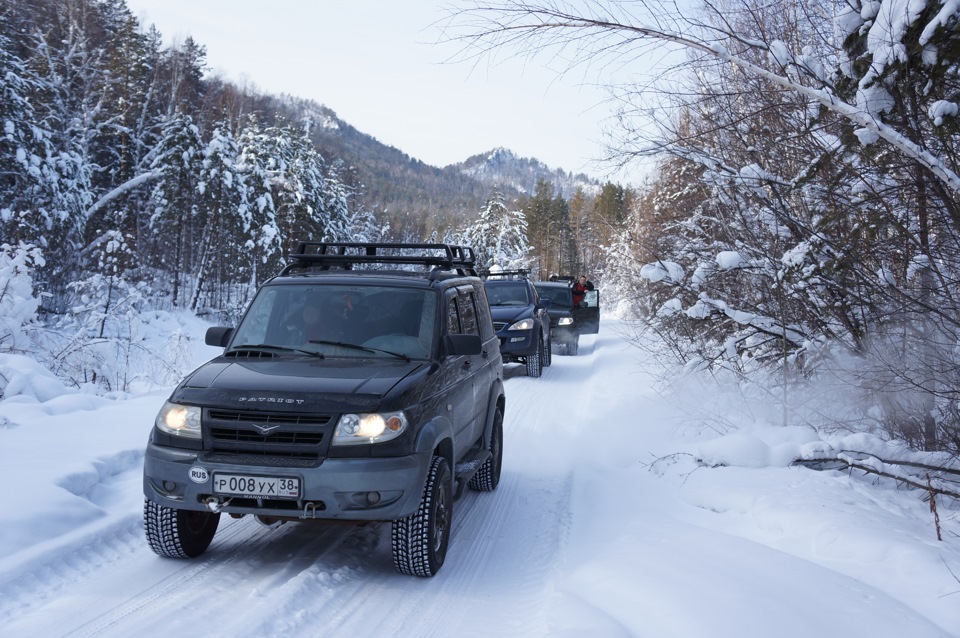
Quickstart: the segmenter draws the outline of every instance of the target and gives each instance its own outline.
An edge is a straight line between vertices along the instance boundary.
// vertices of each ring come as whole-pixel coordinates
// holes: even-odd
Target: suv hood
[[[203,406],[213,405],[277,411],[297,410],[345,411],[375,411],[386,394],[402,380],[430,364],[420,361],[349,359],[324,359],[301,357],[238,361],[222,356],[205,364],[189,375],[174,392],[174,399]]]
[[[530,306],[490,306],[492,320],[495,322],[505,322],[509,324],[532,315],[532,310]]]

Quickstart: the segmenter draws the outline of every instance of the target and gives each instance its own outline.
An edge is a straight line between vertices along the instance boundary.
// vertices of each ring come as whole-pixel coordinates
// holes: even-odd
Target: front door
[[[600,311],[599,290],[592,290],[586,292],[583,300],[579,306],[573,310],[578,334],[597,334],[599,330]]]

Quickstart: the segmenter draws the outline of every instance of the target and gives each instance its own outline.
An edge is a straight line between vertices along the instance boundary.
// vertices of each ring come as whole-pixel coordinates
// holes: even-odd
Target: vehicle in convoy
[[[482,281],[475,274],[472,249],[442,244],[376,244],[303,242],[281,274],[262,285],[236,328],[209,328],[205,342],[225,350],[185,378],[161,408],[149,437],[144,464],[144,520],[147,543],[160,556],[186,558],[204,553],[214,537],[221,514],[237,517],[252,515],[266,525],[305,520],[391,521],[393,563],[400,573],[432,577],[443,565],[450,539],[452,504],[465,487],[485,492],[498,486],[502,461],[504,396],[502,361]]]
[[[541,299],[533,283],[528,279],[526,270],[501,270],[482,274],[495,330],[500,340],[500,349],[504,362],[517,362],[525,365],[527,376],[540,377],[544,368],[552,364],[552,341],[550,331],[550,319],[547,309],[549,302]]]
[[[561,346],[566,354],[575,356],[578,352],[580,334],[597,334],[599,330],[600,295],[598,290],[589,290],[580,304],[574,307],[572,289],[573,277],[548,281],[536,282],[535,286],[542,299],[549,300],[548,312],[550,317],[552,340],[556,346]]]

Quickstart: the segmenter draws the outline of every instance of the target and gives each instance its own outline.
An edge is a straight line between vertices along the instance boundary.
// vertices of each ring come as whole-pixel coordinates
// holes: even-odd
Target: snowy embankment
[[[788,465],[796,456],[847,447],[841,439],[825,440],[806,427],[777,427],[749,419],[723,396],[681,394],[673,402],[654,389],[645,355],[620,338],[616,321],[606,319],[597,338],[584,338],[579,357],[555,356],[541,379],[526,378],[520,365],[507,366],[504,471],[498,490],[488,494],[468,492],[455,506],[452,542],[446,565],[432,580],[404,577],[392,572],[388,525],[289,524],[270,530],[247,519],[225,519],[208,553],[193,562],[154,557],[142,537],[140,468],[146,436],[167,389],[114,400],[83,394],[23,395],[0,402],[0,480],[7,488],[0,520],[0,636],[166,636],[179,632],[242,636],[324,635],[469,636],[643,636],[756,638],[829,635],[892,637],[960,636],[960,519],[955,505],[941,504],[942,543],[936,540],[932,515],[920,492],[857,473],[812,470]],[[859,437],[858,447],[878,442]]]

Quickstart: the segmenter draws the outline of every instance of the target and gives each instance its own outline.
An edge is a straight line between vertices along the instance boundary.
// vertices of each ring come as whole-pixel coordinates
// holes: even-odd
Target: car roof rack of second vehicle
[[[485,279],[494,279],[498,278],[507,279],[527,279],[530,270],[524,269],[499,270],[495,271],[489,269],[482,269],[478,271],[479,276]]]
[[[372,243],[350,242],[322,242],[304,241],[299,243],[297,251],[289,256],[290,262],[280,274],[288,274],[294,270],[315,268],[322,270],[340,269],[349,271],[359,264],[402,265],[417,265],[433,267],[429,276],[434,277],[445,272],[451,272],[464,276],[475,276],[475,254],[472,247],[435,243]]]

